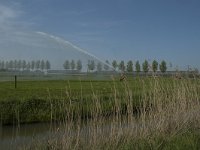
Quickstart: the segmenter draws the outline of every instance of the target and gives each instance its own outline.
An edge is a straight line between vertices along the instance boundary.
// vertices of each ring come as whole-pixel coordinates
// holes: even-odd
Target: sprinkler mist
[[[13,72],[19,72],[20,74],[37,73],[43,72],[51,74],[80,73],[88,72],[98,74],[101,76],[110,74],[112,75],[120,72],[114,70],[113,66],[96,56],[59,37],[44,32],[34,31],[18,31],[14,32],[10,32],[9,34],[0,35],[0,52],[1,54],[0,59],[0,63],[5,65],[4,66],[0,65],[0,68]],[[51,63],[50,64],[50,68],[47,69],[46,65],[43,64],[47,62]],[[77,68],[79,64],[79,69]],[[67,65],[68,62],[68,67],[66,67]],[[74,67],[71,65],[74,64]]]
[[[69,45],[75,49],[76,50],[83,54],[92,58],[95,60],[96,60],[101,63],[108,66],[110,70],[111,69],[113,71],[115,70],[111,65],[104,62],[104,61],[92,54],[74,45],[68,41],[65,40],[59,37],[52,35],[49,34],[44,32],[37,31],[36,33],[40,35],[44,36],[48,38],[50,38],[58,42],[61,46],[65,46],[68,47]]]

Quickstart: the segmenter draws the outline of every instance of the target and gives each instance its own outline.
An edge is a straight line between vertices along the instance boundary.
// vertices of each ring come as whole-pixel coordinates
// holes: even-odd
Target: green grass
[[[56,96],[61,97],[61,96],[65,96],[66,91],[69,90],[73,92],[71,93],[80,93],[81,91],[86,95],[91,93],[91,83],[95,89],[95,90],[102,91],[108,91],[110,88],[110,82],[104,81],[77,81],[70,80],[72,81],[60,80],[51,80],[49,81],[18,81],[17,85],[17,89],[14,88],[14,82],[2,82],[0,85],[0,92],[2,93],[0,97],[0,100],[11,99],[13,98],[18,99],[24,99],[32,97],[43,98],[45,98],[49,96],[49,94],[56,97]]]
[[[169,97],[175,92],[179,86],[190,86],[197,89],[188,89],[186,97],[190,98],[190,93],[192,96],[194,90],[199,90],[198,86],[199,80],[188,79],[178,80],[171,78],[160,78],[156,79],[152,78],[138,78],[128,77],[126,82],[120,82],[118,77],[108,80],[90,80],[91,76],[86,79],[84,80],[56,80],[24,81],[22,80],[17,82],[17,89],[14,88],[14,82],[12,81],[1,82],[0,87],[0,108],[1,120],[3,124],[22,123],[41,122],[61,119],[65,114],[67,109],[70,107],[70,112],[75,119],[78,115],[83,118],[88,117],[92,117],[92,111],[96,111],[94,107],[98,101],[101,107],[99,111],[99,115],[110,115],[116,112],[113,107],[117,102],[123,114],[127,112],[127,104],[131,104],[134,113],[139,113],[141,105],[145,100],[147,103],[146,109],[152,105],[153,101],[148,101],[159,97],[154,97],[154,96],[162,93]],[[160,89],[155,90],[155,86]],[[132,102],[128,102],[130,98]]]
[[[187,78],[180,79],[161,77],[155,78],[149,77],[135,78],[129,77],[123,82],[119,82],[119,76],[114,79],[106,80],[95,80],[90,77],[84,80],[51,80],[29,81],[19,81],[17,89],[14,89],[14,85],[13,81],[1,82],[0,87],[0,107],[1,123],[6,124],[12,124],[52,121],[60,122],[65,128],[61,141],[58,137],[51,137],[46,141],[38,142],[33,146],[39,149],[128,149],[199,149],[200,136],[199,132],[200,124],[200,80]],[[88,129],[87,139],[80,130],[83,124],[87,124]],[[64,133],[70,133],[75,130],[74,136],[65,135]],[[103,128],[108,126],[111,128]]]
[[[0,96],[0,107],[1,119],[4,124],[16,123],[18,122],[23,123],[40,122],[54,120],[59,120],[61,115],[62,117],[65,113],[65,109],[60,108],[69,107],[69,103],[71,108],[73,109],[72,113],[76,116],[81,113],[81,117],[91,117],[91,108],[95,105],[96,101],[94,101],[95,97],[97,96],[102,106],[102,114],[106,115],[112,113],[112,106],[114,102],[112,97],[114,85],[120,91],[124,90],[125,84],[116,80],[54,80],[50,80],[44,81],[40,81],[18,81],[17,85],[17,89],[14,88],[14,81],[1,82],[0,87],[0,93],[2,93]],[[132,89],[136,89],[140,87],[137,85],[139,81],[135,80],[129,80],[132,82],[130,84]],[[53,117],[51,116],[51,112],[53,113]],[[18,114],[21,116],[18,118]]]
[[[85,150],[92,149],[96,149],[117,150],[150,150],[148,149],[155,150],[199,150],[200,148],[200,133],[195,131],[188,131],[186,132],[172,137],[165,135],[165,137],[158,136],[156,137],[151,137],[139,139],[127,139],[127,137],[122,137],[124,136],[119,137],[118,141],[106,142],[104,142],[99,145],[94,145],[90,146],[86,145],[79,145],[78,147],[72,146],[73,147],[63,146],[61,141],[54,141],[58,143],[51,143],[50,140],[46,142],[41,143],[39,142],[29,147],[25,147],[24,149],[35,149],[35,148],[43,150],[54,149],[67,149],[65,148],[74,149],[81,149]],[[72,142],[76,144],[76,140]]]
[[[138,149],[147,150],[151,149],[166,150],[196,150],[200,149],[200,132],[192,131],[188,131],[185,133],[179,134],[172,137],[168,137],[166,134],[165,137],[151,137],[142,139],[134,140],[130,140],[124,143],[122,141],[122,144],[119,143],[116,149],[123,150],[129,150]],[[113,149],[112,147],[109,149]]]
[[[116,77],[116,80],[113,81],[112,79],[108,80],[93,80],[92,77],[88,77],[88,78],[83,80],[79,79],[75,80],[48,80],[24,81],[22,80],[17,82],[17,89],[15,89],[14,81],[10,81],[0,82],[0,100],[24,99],[33,98],[31,97],[45,99],[50,96],[57,97],[66,97],[66,91],[70,91],[71,96],[81,95],[85,96],[89,95],[93,92],[105,95],[110,95],[108,94],[112,93],[113,86],[115,83],[116,88],[121,89],[125,88],[124,87],[123,82],[119,82],[119,77]],[[129,79],[128,81],[129,83],[129,88],[138,90],[137,89],[141,88],[139,79]]]

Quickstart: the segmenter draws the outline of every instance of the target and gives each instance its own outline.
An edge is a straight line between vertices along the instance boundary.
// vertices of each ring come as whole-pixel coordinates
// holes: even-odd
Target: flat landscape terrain
[[[28,118],[18,117],[18,123],[26,123],[48,121],[52,119],[49,115],[49,112],[55,110],[58,114],[58,110],[63,113],[62,109],[58,109],[57,107],[62,104],[63,109],[72,105],[74,112],[82,111],[80,115],[84,116],[89,114],[91,109],[95,106],[96,102],[98,102],[102,105],[101,109],[102,113],[107,114],[113,113],[113,107],[117,101],[122,106],[122,111],[126,111],[127,102],[130,103],[134,112],[138,113],[142,103],[146,102],[145,107],[151,107],[152,103],[157,99],[160,99],[158,95],[164,96],[162,94],[166,95],[169,100],[174,101],[175,97],[171,97],[171,95],[180,94],[179,88],[185,88],[186,91],[181,91],[184,97],[189,99],[191,95],[199,99],[200,89],[199,85],[200,81],[199,79],[189,78],[185,78],[179,79],[171,77],[137,77],[127,76],[124,81],[120,81],[120,75],[110,76],[102,76],[90,75],[86,76],[17,76],[17,87],[15,88],[14,76],[7,77],[11,81],[6,81],[3,79],[0,83],[0,103],[1,111],[5,116],[1,115],[1,119],[5,124],[16,123],[17,121],[17,117],[16,113],[18,112],[20,116],[26,114]],[[35,110],[35,119],[33,120],[28,117],[29,106],[33,110]],[[38,108],[45,112],[46,116],[42,113],[37,112]],[[30,111],[30,116],[34,115],[34,113]],[[10,113],[6,113],[2,110],[6,110]],[[41,121],[40,115],[44,115]],[[9,105],[9,107],[4,107],[4,105]],[[6,115],[10,114],[10,118]]]
[[[199,129],[200,125],[200,82],[199,78],[184,78],[178,79],[174,77],[151,76],[147,77],[139,77],[127,76],[125,80],[120,81],[120,75],[115,75],[97,76],[90,75],[86,76],[61,76],[56,78],[51,76],[36,76],[32,77],[28,76],[18,76],[17,85],[16,89],[13,76],[7,76],[7,81],[3,76],[0,85],[0,107],[1,123],[3,126],[8,125],[17,125],[46,122],[50,124],[62,124],[62,131],[59,131],[59,137],[50,137],[42,143],[38,143],[38,139],[26,148],[37,147],[42,149],[52,147],[52,149],[59,148],[64,149],[79,148],[83,147],[87,149],[93,147],[93,149],[103,148],[114,149],[131,149],[134,147],[141,149],[157,148],[160,149],[164,148],[169,149],[174,148],[174,145],[182,149],[186,149],[181,145],[184,143],[188,149],[198,149],[200,141],[200,133]],[[62,141],[58,140],[63,133]],[[55,136],[59,130],[59,126],[55,132]],[[110,138],[106,138],[108,135]]]

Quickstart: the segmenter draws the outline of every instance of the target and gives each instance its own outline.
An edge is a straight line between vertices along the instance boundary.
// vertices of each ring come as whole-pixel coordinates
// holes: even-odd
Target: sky
[[[103,60],[111,60],[115,59],[119,61],[122,60],[144,61],[146,59],[151,62],[155,59],[159,61],[164,60],[168,63],[172,62],[173,68],[178,67],[182,69],[186,69],[190,66],[200,69],[200,1],[198,0],[0,0],[0,33],[9,33],[17,31],[22,31],[26,32],[31,31],[37,32],[35,31],[43,32],[60,37],[87,51]]]

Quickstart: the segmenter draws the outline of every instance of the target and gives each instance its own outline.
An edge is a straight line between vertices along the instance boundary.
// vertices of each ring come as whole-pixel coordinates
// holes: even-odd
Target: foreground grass
[[[171,78],[138,78],[134,79],[128,79],[128,81],[120,82],[114,80],[108,81],[87,81],[83,82],[77,81],[66,81],[66,88],[62,90],[58,93],[54,92],[53,88],[60,87],[46,82],[47,87],[46,94],[41,95],[37,98],[18,100],[2,100],[0,106],[2,122],[7,123],[12,120],[17,123],[23,122],[44,121],[58,121],[65,127],[61,131],[59,128],[52,130],[55,134],[47,139],[41,141],[36,139],[30,146],[19,147],[26,149],[114,149],[199,149],[200,137],[200,88],[199,79],[183,79],[179,80]],[[34,91],[34,85],[30,89]],[[64,86],[64,83],[58,83]],[[50,81],[53,83],[56,81]],[[23,89],[28,89],[28,87]]]
[[[138,149],[145,150],[153,149],[164,150],[170,150],[174,149],[181,150],[199,150],[200,148],[200,134],[195,131],[186,131],[188,132],[178,134],[173,136],[167,135],[163,136],[140,138],[132,138],[124,134],[116,139],[113,139],[113,137],[108,137],[112,139],[110,139],[106,138],[97,143],[84,143],[84,144],[79,141],[78,145],[77,143],[77,139],[74,139],[73,144],[74,145],[72,145],[66,141],[68,139],[55,139],[53,140],[51,139],[45,142],[43,141],[38,141],[30,146],[24,146],[19,148],[22,149],[42,149],[40,150],[49,149],[89,149],[96,149],[101,150],[99,149],[114,150],[140,150]]]

